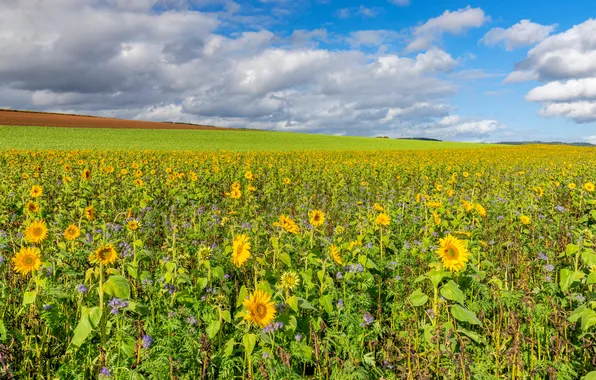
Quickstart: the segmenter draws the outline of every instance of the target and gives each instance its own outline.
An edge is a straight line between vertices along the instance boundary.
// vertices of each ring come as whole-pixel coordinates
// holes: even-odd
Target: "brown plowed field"
[[[172,123],[129,120],[79,115],[48,113],[27,111],[5,110],[0,110],[0,125],[29,126],[71,127],[80,128],[106,128],[161,129],[182,129],[205,130],[215,130],[223,128],[190,124]]]

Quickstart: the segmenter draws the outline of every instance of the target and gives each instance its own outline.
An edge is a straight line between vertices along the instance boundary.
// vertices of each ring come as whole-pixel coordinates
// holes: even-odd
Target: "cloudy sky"
[[[596,3],[592,0],[499,0],[365,0],[0,0],[0,108],[33,109],[152,120],[184,121],[223,126],[350,135],[435,138],[468,141],[530,140],[596,141],[596,19]]]

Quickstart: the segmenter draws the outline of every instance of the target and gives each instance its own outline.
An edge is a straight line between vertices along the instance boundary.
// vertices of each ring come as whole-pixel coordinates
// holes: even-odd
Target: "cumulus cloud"
[[[443,119],[457,111],[448,104],[448,98],[457,92],[457,87],[448,76],[459,64],[459,60],[439,48],[430,48],[414,56],[380,53],[370,56],[358,47],[380,45],[399,37],[392,31],[363,31],[342,37],[349,42],[344,49],[328,50],[317,46],[329,38],[327,30],[296,30],[287,37],[279,36],[264,28],[225,34],[219,31],[231,22],[227,11],[206,12],[189,9],[187,1],[121,0],[49,0],[44,2],[19,0],[19,7],[0,1],[0,98],[4,107],[83,113],[105,116],[168,121],[182,121],[224,126],[355,135],[420,135],[454,139],[483,136],[487,138],[498,128],[493,120],[458,119],[450,124]],[[456,33],[466,28],[451,25],[448,21],[432,21],[430,29]],[[234,7],[234,16],[243,17],[242,10]],[[230,1],[208,0],[229,7]]]
[[[521,47],[535,44],[543,40],[554,31],[558,24],[548,25],[543,25],[531,22],[530,20],[521,20],[520,22],[507,29],[497,27],[492,29],[484,35],[480,42],[486,45],[495,45],[504,42],[506,50],[510,51]]]
[[[490,17],[486,16],[481,8],[471,8],[469,5],[468,7],[453,11],[446,10],[442,15],[430,19],[425,23],[414,28],[413,34],[414,38],[407,47],[407,51],[416,51],[428,49],[446,33],[453,34],[460,34],[472,28],[480,27],[490,20]]]
[[[539,114],[544,117],[566,117],[578,123],[596,122],[596,92],[593,88],[596,84],[596,20],[590,19],[563,32],[549,36],[528,52],[527,57],[516,65],[516,69],[506,78],[506,82],[521,82],[531,80],[547,83],[530,90],[526,96],[527,101],[543,103]]]

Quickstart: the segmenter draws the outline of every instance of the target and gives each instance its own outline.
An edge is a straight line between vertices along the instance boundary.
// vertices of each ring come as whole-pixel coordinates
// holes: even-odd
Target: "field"
[[[0,155],[0,312],[0,371],[19,379],[94,378],[138,379],[287,379],[308,377],[319,379],[528,379],[578,379],[596,369],[595,311],[596,255],[593,249],[596,220],[596,151],[584,148],[530,146],[390,152],[227,152],[6,151]]]

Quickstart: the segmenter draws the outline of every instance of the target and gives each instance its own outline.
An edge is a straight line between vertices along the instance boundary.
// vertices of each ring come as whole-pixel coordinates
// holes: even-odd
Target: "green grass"
[[[262,131],[223,131],[114,129],[74,128],[0,126],[0,149],[19,149],[28,150],[51,149],[67,150],[72,149],[102,149],[113,150],[134,149],[138,150],[149,149],[153,150],[248,151],[330,150],[389,150],[470,148],[492,146],[480,144],[441,142],[354,137]]]

